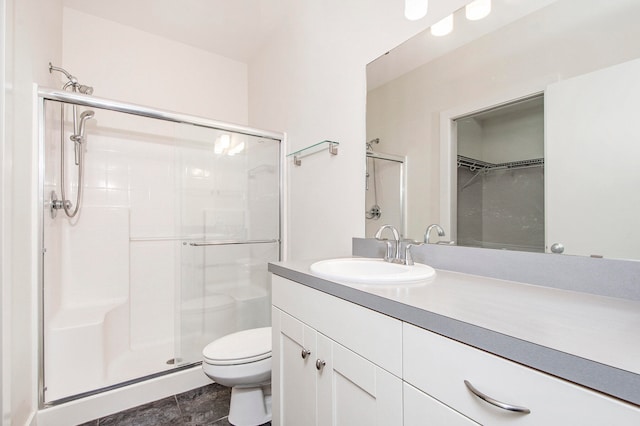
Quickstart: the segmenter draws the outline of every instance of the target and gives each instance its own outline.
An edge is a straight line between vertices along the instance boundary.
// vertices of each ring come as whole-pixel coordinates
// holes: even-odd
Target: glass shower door
[[[174,120],[164,119],[168,113],[147,116],[129,113],[135,106],[125,106],[118,112],[97,101],[95,108],[77,105],[78,115],[92,109],[94,116],[87,121],[82,144],[74,144],[70,104],[65,104],[66,118],[61,120],[62,102],[42,99],[42,137],[40,154],[44,165],[42,176],[42,312],[41,405],[53,405],[167,373],[200,361],[203,345],[226,333],[270,324],[268,262],[280,259],[280,140],[224,131],[209,125],[184,124],[182,115]],[[56,201],[61,199],[61,145],[66,149],[65,165],[66,197],[74,203],[79,186],[84,192],[77,216],[69,219]],[[79,183],[76,148],[83,151],[84,166],[83,181]],[[198,123],[208,120],[192,118]]]
[[[181,276],[180,293],[177,297],[179,314],[176,330],[176,351],[181,365],[200,361],[203,348],[213,340],[236,331],[270,325],[270,280],[266,263],[280,259],[280,145],[278,141],[235,133],[186,126],[180,129],[185,148],[180,153],[180,180],[182,188],[180,201],[182,234],[189,237],[183,240],[181,250]]]

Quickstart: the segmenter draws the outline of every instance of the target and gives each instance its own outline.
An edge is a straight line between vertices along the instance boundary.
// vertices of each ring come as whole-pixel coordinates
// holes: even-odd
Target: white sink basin
[[[407,285],[423,283],[436,275],[435,270],[429,266],[417,263],[411,266],[387,262],[382,259],[372,258],[340,258],[315,262],[310,266],[311,272],[320,277],[333,280],[353,283],[373,285]]]

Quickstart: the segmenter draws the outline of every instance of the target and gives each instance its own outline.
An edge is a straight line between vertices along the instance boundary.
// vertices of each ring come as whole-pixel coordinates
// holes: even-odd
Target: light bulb
[[[437,36],[443,36],[448,34],[452,32],[453,28],[453,13],[431,26],[430,30],[432,35]]]
[[[467,19],[472,21],[479,20],[488,16],[491,11],[491,0],[476,0],[466,5],[465,10],[465,14]]]
[[[428,8],[428,0],[405,0],[405,7],[404,11],[406,19],[411,20],[418,20],[426,16]]]

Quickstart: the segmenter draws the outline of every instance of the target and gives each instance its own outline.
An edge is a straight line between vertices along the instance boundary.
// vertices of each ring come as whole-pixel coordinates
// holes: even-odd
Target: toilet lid
[[[262,328],[252,329],[242,331],[227,335],[214,341],[206,346],[203,351],[203,355],[207,363],[220,365],[243,364],[262,360],[271,357],[271,327],[266,327]]]

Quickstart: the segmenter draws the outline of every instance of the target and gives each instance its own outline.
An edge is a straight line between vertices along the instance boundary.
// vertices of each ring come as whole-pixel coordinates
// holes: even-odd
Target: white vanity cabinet
[[[401,358],[402,325],[400,321],[273,275],[273,364],[272,368],[273,410],[273,425],[296,426],[359,424],[387,426],[402,425],[402,403]],[[394,375],[381,365],[399,372]]]
[[[480,424],[493,425],[594,425],[640,425],[640,409],[587,389],[455,341],[415,326],[405,323],[403,350],[404,380],[429,395]],[[500,408],[482,399],[480,393],[505,406]],[[476,390],[477,396],[470,390],[465,381]]]
[[[491,354],[304,285],[272,275],[273,311],[273,426],[352,425],[410,426],[433,425],[461,426],[478,425],[640,425],[640,408]],[[475,395],[465,382],[474,388]],[[492,405],[487,399],[503,407]],[[513,411],[521,409],[530,413]]]

